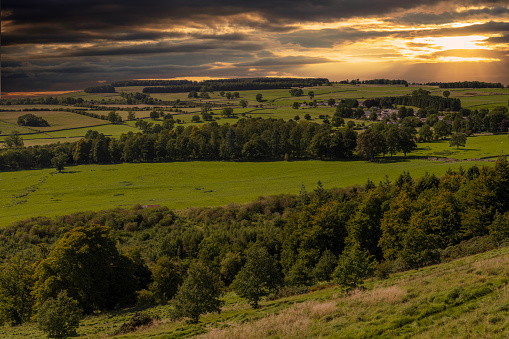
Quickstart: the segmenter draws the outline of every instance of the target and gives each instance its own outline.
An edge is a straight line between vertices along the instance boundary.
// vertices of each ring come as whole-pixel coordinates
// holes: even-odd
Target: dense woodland
[[[0,228],[0,256],[3,261],[0,273],[0,320],[14,324],[24,323],[50,298],[55,298],[64,289],[86,313],[136,305],[154,305],[175,298],[174,303],[186,307],[183,303],[190,284],[206,276],[209,286],[222,290],[228,286],[257,307],[259,299],[272,293],[272,297],[305,291],[307,286],[317,282],[333,280],[346,289],[361,285],[363,279],[374,274],[384,278],[392,272],[428,265],[501,246],[509,235],[509,165],[504,157],[499,159],[494,167],[472,167],[467,170],[449,171],[441,178],[431,175],[413,179],[409,173],[403,173],[393,183],[386,180],[376,184],[368,179],[364,187],[326,190],[320,184],[309,194],[303,186],[300,195],[283,195],[259,198],[247,204],[212,208],[191,208],[178,214],[164,207],[119,209],[96,212],[86,211],[56,218],[34,217]],[[267,272],[268,280],[256,281],[260,270]],[[210,296],[211,302],[217,302],[210,310],[221,309],[215,296]],[[253,292],[251,279],[264,288]],[[198,313],[184,315],[197,321]]]

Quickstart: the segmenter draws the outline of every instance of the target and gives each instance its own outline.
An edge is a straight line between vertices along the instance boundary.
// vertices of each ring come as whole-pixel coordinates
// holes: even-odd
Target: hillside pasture
[[[500,155],[506,155],[509,151],[509,139],[507,134],[480,134],[466,138],[466,147],[450,147],[449,143],[449,139],[420,143],[417,144],[418,148],[409,155],[414,156],[435,157],[442,158],[451,158],[463,160],[470,159],[476,159],[488,157],[496,157]]]
[[[467,168],[475,164],[490,166],[494,163],[478,162],[451,162],[420,160],[399,159],[385,162],[347,161],[242,162],[222,162],[218,161],[103,165],[83,165],[66,167],[63,173],[58,173],[53,169],[47,169],[5,172],[0,172],[0,226],[31,216],[42,215],[60,215],[85,210],[99,210],[109,208],[131,206],[135,204],[168,206],[173,209],[179,209],[195,206],[217,206],[250,201],[261,195],[270,195],[287,193],[298,194],[303,184],[308,190],[314,189],[319,179],[326,188],[364,185],[368,178],[377,183],[383,179],[386,173],[392,182],[404,171],[409,171],[413,177],[423,176],[426,172],[440,176],[448,169]]]
[[[236,296],[234,292],[227,292],[222,298],[225,303],[220,314],[211,313],[201,316],[198,324],[190,324],[183,320],[170,320],[171,304],[144,309],[144,313],[161,318],[152,325],[140,328],[133,333],[118,335],[113,334],[140,309],[128,309],[85,316],[77,330],[77,338],[187,338],[194,337],[211,339],[290,338],[376,338],[410,337],[415,338],[506,338],[509,330],[509,295],[508,282],[509,246],[485,253],[463,258],[447,263],[393,274],[387,279],[372,278],[366,281],[364,288],[345,292],[336,285],[322,283],[311,288],[310,292],[273,300],[262,300],[260,309],[254,309],[245,301]],[[42,339],[47,337],[37,327],[35,323],[31,322],[16,327],[0,326],[0,337],[8,339],[18,339],[27,338]]]

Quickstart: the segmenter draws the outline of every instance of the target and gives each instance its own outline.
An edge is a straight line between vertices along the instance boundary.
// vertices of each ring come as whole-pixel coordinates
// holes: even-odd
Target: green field
[[[441,95],[443,90],[436,87],[422,86],[360,85],[336,85],[303,88],[304,95],[300,97],[291,97],[287,89],[240,91],[240,99],[227,99],[216,92],[210,94],[210,99],[189,99],[186,93],[166,93],[150,94],[154,98],[169,101],[174,101],[179,99],[183,102],[188,102],[192,107],[178,107],[186,113],[175,113],[175,119],[179,119],[186,124],[197,125],[191,122],[192,116],[200,113],[201,109],[200,105],[206,102],[212,103],[212,111],[218,123],[233,123],[244,114],[248,117],[274,118],[287,120],[292,119],[298,114],[301,120],[306,113],[310,114],[312,121],[321,122],[318,115],[334,115],[335,107],[321,106],[314,108],[303,108],[295,109],[291,108],[292,103],[296,101],[301,103],[310,100],[307,95],[308,91],[314,91],[317,102],[326,102],[331,98],[336,100],[351,98],[357,99],[378,98],[385,96],[397,96],[409,94],[417,88],[423,88],[430,91],[434,95]],[[34,133],[23,138],[29,140],[26,145],[48,144],[52,138],[64,138],[53,141],[75,141],[83,136],[88,127],[104,125],[106,121],[66,112],[42,111],[36,111],[30,112],[46,119],[52,126],[44,128],[24,128],[16,125],[17,117],[35,108],[58,109],[62,106],[40,104],[42,105],[2,105],[0,109],[7,109],[28,110],[21,112],[0,112],[0,140],[14,130],[18,130],[22,133]],[[498,106],[507,106],[509,99],[509,89],[449,89],[452,97],[461,98],[463,107],[472,109],[491,108]],[[96,104],[109,108],[133,108],[137,118],[148,118],[150,111],[140,109],[151,106],[140,104],[130,105],[114,104],[110,101],[120,99],[120,92],[141,92],[144,87],[125,87],[116,89],[118,93],[111,93],[93,94],[81,92],[68,93],[57,97],[81,97],[87,100],[97,100]],[[213,105],[238,105],[241,99],[248,100],[249,105],[245,110],[237,106],[233,108],[237,117],[232,119],[222,119],[221,114],[221,108]],[[116,137],[132,129],[102,126],[95,129],[107,135]],[[35,133],[52,131],[68,129],[67,132],[50,133],[49,135],[39,135]],[[108,110],[91,110],[91,112],[106,116]],[[264,96],[262,102],[258,102],[254,99],[259,92]],[[126,121],[128,112],[123,110],[118,112]],[[130,126],[134,126],[134,122],[125,122]],[[151,121],[160,124],[161,120]],[[65,109],[73,106],[63,106]],[[84,129],[74,129],[82,126]],[[356,121],[359,125],[363,121]]]
[[[131,206],[138,203],[144,205],[161,205],[176,209],[194,206],[212,206],[225,205],[231,202],[245,203],[261,195],[269,195],[285,193],[298,194],[302,184],[309,190],[313,190],[320,179],[326,188],[364,185],[368,178],[378,183],[387,173],[391,181],[404,171],[408,171],[416,178],[427,172],[442,176],[448,168],[456,169],[461,166],[465,168],[475,165],[490,165],[494,163],[478,162],[451,162],[399,159],[398,161],[379,163],[359,161],[233,162],[191,162],[103,165],[84,165],[66,168],[64,173],[58,173],[53,169],[4,172],[0,173],[0,225],[6,225],[14,221],[37,215],[62,215],[84,210],[98,210],[123,206]]]

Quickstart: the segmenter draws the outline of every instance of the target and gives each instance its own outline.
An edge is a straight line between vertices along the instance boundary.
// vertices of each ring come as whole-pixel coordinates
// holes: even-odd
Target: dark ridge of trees
[[[102,85],[98,86],[94,86],[85,88],[84,92],[87,93],[115,93],[115,87],[111,85]]]
[[[143,89],[143,93],[166,93],[189,92],[193,91],[198,92],[232,91],[249,90],[282,89],[289,89],[293,87],[310,86],[315,86],[329,83],[328,79],[322,78],[239,78],[235,79],[206,80],[196,83],[179,83],[156,87],[146,87]]]
[[[362,81],[358,79],[354,80],[345,80],[338,82],[341,84],[371,84],[390,85],[408,85],[408,82],[405,80],[398,80],[382,79],[362,80]]]
[[[111,82],[111,86],[117,87],[140,86],[174,86],[189,85],[196,84],[199,82],[187,80],[124,80],[122,81]]]
[[[40,97],[32,98],[28,97],[24,98],[10,99],[0,99],[0,105],[24,105],[35,104],[58,105],[69,105],[82,104],[84,101],[84,99],[80,97],[76,98],[70,97],[64,98],[60,98],[49,96],[47,97]],[[51,109],[43,108],[27,108],[22,111],[48,111]]]
[[[439,86],[439,88],[504,88],[503,84],[499,83],[491,83],[476,81],[464,81],[462,82],[449,82],[445,83],[441,82],[430,82],[425,84],[425,85],[432,86]]]

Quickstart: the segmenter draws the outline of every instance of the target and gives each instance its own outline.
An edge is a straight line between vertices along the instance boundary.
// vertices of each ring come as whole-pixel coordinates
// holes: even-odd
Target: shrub
[[[145,307],[153,305],[157,303],[157,298],[155,297],[153,292],[145,289],[141,290],[136,292],[136,306],[139,307]]]
[[[67,291],[64,290],[59,293],[56,299],[50,298],[40,307],[38,315],[38,327],[47,334],[49,338],[66,338],[76,334],[76,330],[79,326],[79,323],[82,313],[78,305],[78,302],[67,295]]]
[[[393,263],[389,261],[385,261],[379,264],[378,264],[375,270],[375,275],[380,279],[387,279],[392,272],[393,270]]]
[[[136,312],[130,319],[130,320],[122,325],[116,332],[116,334],[123,334],[127,333],[132,332],[143,326],[148,326],[152,324],[156,320],[161,319],[157,316],[153,317],[145,313],[141,312]]]

